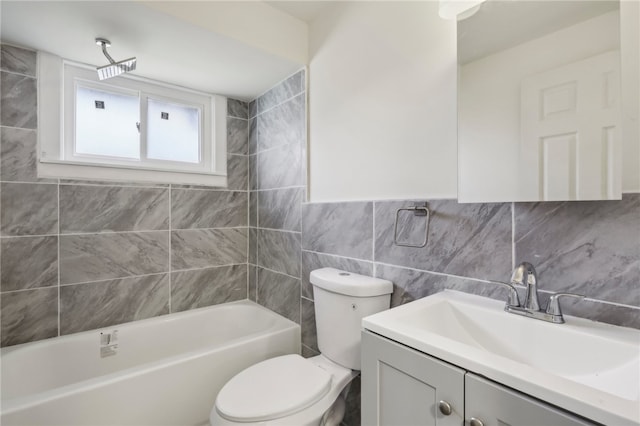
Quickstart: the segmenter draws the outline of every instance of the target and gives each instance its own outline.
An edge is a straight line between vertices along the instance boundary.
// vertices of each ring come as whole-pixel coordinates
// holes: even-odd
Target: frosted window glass
[[[136,124],[139,120],[139,96],[108,92],[100,90],[78,86],[76,94],[76,129],[75,150],[77,154],[84,154],[135,159],[140,159],[139,132]]]
[[[169,160],[183,162],[200,163],[199,128],[199,108],[171,103],[148,98],[147,144],[147,157],[151,159]]]

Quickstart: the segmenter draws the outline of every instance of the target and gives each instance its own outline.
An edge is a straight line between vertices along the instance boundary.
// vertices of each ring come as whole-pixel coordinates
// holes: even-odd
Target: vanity
[[[447,290],[442,292],[363,319],[362,346],[362,425],[467,425],[471,426],[510,425],[562,426],[567,425],[640,425],[640,331],[567,316],[565,324],[556,324],[507,313],[504,302],[464,293]]]

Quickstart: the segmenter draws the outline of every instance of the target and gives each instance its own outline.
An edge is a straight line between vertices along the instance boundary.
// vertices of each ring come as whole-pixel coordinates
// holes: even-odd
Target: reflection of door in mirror
[[[487,0],[476,14],[458,23],[458,197],[460,202],[621,199],[621,159],[620,8],[618,0],[592,1],[515,1]],[[632,49],[639,49],[636,41]]]
[[[545,201],[611,199],[619,198],[621,191],[620,104],[619,51],[612,51],[524,78],[521,85],[520,161],[519,192],[525,199],[537,199]]]

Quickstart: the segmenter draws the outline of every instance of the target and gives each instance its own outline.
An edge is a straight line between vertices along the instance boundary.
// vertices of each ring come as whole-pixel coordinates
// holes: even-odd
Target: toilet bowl
[[[338,426],[343,419],[345,408],[345,398],[351,382],[360,372],[360,330],[363,317],[389,308],[392,282],[350,273],[331,268],[324,268],[311,272],[310,280],[313,285],[318,343],[321,355],[306,359],[296,354],[276,357],[256,364],[242,371],[227,382],[218,395],[210,415],[211,425],[314,425]]]

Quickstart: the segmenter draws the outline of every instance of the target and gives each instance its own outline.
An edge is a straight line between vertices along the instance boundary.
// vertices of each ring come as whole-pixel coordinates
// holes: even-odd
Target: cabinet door
[[[557,408],[468,372],[465,378],[465,401],[466,425],[474,425],[470,422],[472,418],[482,421],[476,425],[493,426],[568,426],[587,425],[592,426],[596,424],[563,411]]]
[[[464,416],[464,375],[465,371],[402,345],[364,330],[362,340],[362,425],[414,426],[429,425],[448,426],[452,425],[461,426]],[[451,408],[451,414],[443,414],[438,406],[440,401],[445,401]]]

